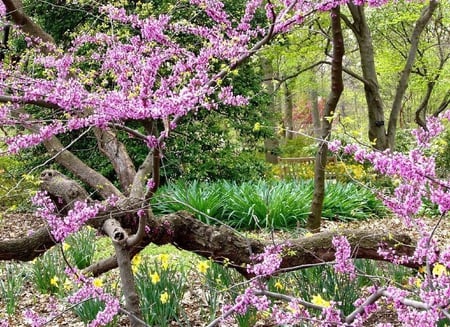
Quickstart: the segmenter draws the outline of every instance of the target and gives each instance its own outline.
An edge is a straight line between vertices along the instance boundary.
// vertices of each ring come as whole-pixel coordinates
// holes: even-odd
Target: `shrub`
[[[26,163],[18,158],[11,156],[0,156],[0,207],[12,210],[27,208],[28,206],[29,199],[36,189],[39,182],[35,177],[24,173],[26,169]]]

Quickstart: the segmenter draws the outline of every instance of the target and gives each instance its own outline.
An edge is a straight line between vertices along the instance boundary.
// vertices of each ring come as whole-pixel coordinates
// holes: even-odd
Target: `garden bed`
[[[187,280],[196,282],[189,282],[180,302],[183,307],[183,316],[179,322],[173,322],[169,326],[204,326],[207,321],[208,303],[208,295],[196,269],[189,269],[190,276],[187,276]],[[26,279],[17,302],[15,315],[10,317],[10,326],[24,326],[22,314],[26,309],[32,309],[45,317],[52,313],[52,305],[59,306],[56,302],[52,304],[52,296],[38,292],[31,279]],[[4,214],[0,222],[0,238],[4,240],[24,236],[42,226],[42,222],[31,214]],[[324,230],[341,229],[351,229],[362,228],[375,231],[410,233],[413,238],[418,237],[409,229],[405,228],[399,220],[394,218],[379,219],[350,222],[342,222],[324,221]],[[68,310],[51,322],[49,326],[85,326],[72,310]],[[386,308],[372,317],[367,326],[375,322],[388,322],[395,323],[395,316]],[[442,242],[448,242],[450,234],[450,224],[449,220],[443,220],[436,232],[437,239]],[[274,235],[264,232],[255,233],[257,238],[269,238],[274,236],[278,240],[296,237],[295,231],[278,231]],[[185,264],[195,267],[198,260],[190,257],[180,257],[181,261],[185,260]],[[5,318],[6,307],[3,300],[0,304],[0,318]],[[123,316],[116,322],[115,326],[127,326],[127,319]],[[267,322],[262,319],[252,322],[254,326],[267,326]],[[436,219],[426,219],[427,224],[432,228],[437,221]],[[227,298],[220,296],[216,299],[218,307]],[[114,270],[107,279],[112,280],[118,278]],[[31,267],[32,263],[22,263]],[[168,251],[178,251],[174,248]]]

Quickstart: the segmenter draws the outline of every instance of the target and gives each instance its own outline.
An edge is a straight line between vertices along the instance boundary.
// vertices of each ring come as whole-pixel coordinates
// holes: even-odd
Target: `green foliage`
[[[268,129],[254,130],[255,123],[271,126],[276,119],[275,115],[268,108],[269,96],[262,91],[260,75],[256,69],[250,65],[243,65],[236,74],[232,74],[224,83],[232,83],[236,93],[246,96],[250,99],[249,105],[244,107],[235,107],[221,106],[215,111],[206,112],[202,111],[191,113],[186,116],[174,132],[174,137],[168,139],[163,161],[163,174],[166,180],[182,179],[187,180],[213,181],[222,179],[246,181],[260,178],[266,174],[266,166],[263,158],[255,155],[262,139],[272,135],[272,131]]]
[[[62,294],[64,289],[63,290],[63,285],[66,278],[64,271],[65,264],[58,252],[58,248],[53,249],[48,251],[41,256],[37,258],[33,261],[32,269],[33,277],[33,281],[38,291],[44,294]]]
[[[436,165],[439,175],[445,178],[447,178],[449,174],[450,170],[450,129],[447,128],[440,138],[437,140],[438,144],[436,144],[435,151],[437,152],[436,161]]]
[[[6,315],[12,315],[15,313],[17,300],[20,295],[26,278],[26,274],[23,270],[18,264],[12,263],[7,263],[0,266],[0,296],[6,304]]]
[[[163,214],[183,210],[191,211],[200,219],[205,222],[221,221],[234,227],[247,229],[264,228],[271,228],[280,229],[304,226],[309,213],[313,190],[313,181],[269,182],[260,180],[256,182],[237,183],[224,181],[212,183],[175,183],[161,189],[152,200],[155,213]],[[334,219],[344,221],[370,218],[384,215],[384,208],[379,200],[368,190],[350,183],[346,184],[329,182],[326,187],[326,194],[324,202],[323,217],[327,219]]]
[[[304,200],[312,198],[312,188],[305,185],[307,184],[300,185],[293,183],[269,183],[262,181],[252,183],[245,183],[238,185],[234,183],[228,185],[229,190],[225,210],[229,222],[231,226],[239,228],[247,228],[251,229],[260,228],[287,228],[302,225],[306,222],[309,211],[310,202]]]
[[[25,0],[24,3],[24,7],[26,11],[30,16],[35,18],[37,23],[48,33],[53,36],[57,43],[63,42],[67,42],[70,35],[69,32],[75,30],[87,20],[92,20],[94,18],[92,14],[87,11],[81,10],[78,3],[71,4],[70,1],[64,1],[64,6],[61,6],[61,1],[50,1],[40,2]]]
[[[171,321],[178,319],[180,312],[180,303],[186,288],[186,279],[184,274],[180,274],[178,265],[174,259],[167,255],[161,255],[155,261],[145,260],[137,266],[136,281],[136,287],[140,298],[140,302],[143,318],[150,325],[169,326]]]
[[[202,282],[202,286],[206,303],[208,304],[208,322],[217,317],[222,313],[219,310],[223,302],[233,302],[238,295],[245,291],[247,284],[243,276],[238,273],[233,269],[230,269],[227,262],[222,265],[209,260],[210,261],[200,261],[197,265],[197,269],[201,275],[199,277]],[[239,327],[254,326],[256,321],[256,311],[251,309],[243,315],[236,315],[236,320]]]
[[[280,157],[306,157],[315,156],[317,149],[317,143],[310,137],[306,137],[301,135],[291,139],[284,139],[280,147]]]
[[[33,176],[25,173],[28,166],[28,162],[25,158],[12,156],[0,156],[0,208],[12,210],[27,208],[30,196],[33,195],[37,188],[39,181]]]
[[[182,182],[168,184],[164,189],[164,191],[160,191],[157,196],[154,197],[154,205],[153,209],[155,212],[163,214],[175,212],[181,210],[187,210],[194,213],[201,221],[209,223],[214,223],[210,219],[210,217],[216,218],[224,216],[223,203],[224,198],[228,196],[226,188],[221,187],[221,183],[216,183],[208,184],[196,182]],[[206,187],[207,184],[211,187]]]
[[[91,265],[93,261],[93,259],[96,249],[95,236],[96,232],[93,228],[86,227],[76,233],[69,236],[65,241],[63,245],[63,249],[68,256],[69,257],[69,261],[74,263],[77,268],[81,270]]]
[[[403,284],[409,277],[413,276],[413,270],[408,268],[388,263],[380,263],[376,261],[363,259],[356,259],[354,263],[358,273],[355,279],[350,279],[347,275],[335,273],[334,268],[329,264],[312,267],[285,274],[279,277],[273,278],[269,284],[269,290],[283,293],[287,291],[290,295],[297,296],[307,301],[313,301],[313,296],[319,296],[326,301],[333,301],[338,303],[338,306],[346,316],[355,309],[353,302],[364,294],[364,288],[373,284],[374,279],[381,285],[389,285],[389,283],[394,283]]]
[[[98,313],[104,310],[105,306],[103,302],[96,299],[89,299],[82,302],[77,305],[73,308],[73,312],[77,315],[84,324],[88,325],[91,321],[95,319]],[[113,320],[113,321],[103,326],[109,327],[117,326],[117,315]]]

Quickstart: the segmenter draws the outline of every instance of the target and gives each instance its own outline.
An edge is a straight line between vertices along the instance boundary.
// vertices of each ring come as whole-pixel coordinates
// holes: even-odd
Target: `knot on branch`
[[[61,213],[67,213],[71,209],[72,209],[76,201],[83,201],[89,198],[88,192],[75,181],[56,170],[50,169],[46,169],[40,174],[41,183],[40,188],[48,193]]]

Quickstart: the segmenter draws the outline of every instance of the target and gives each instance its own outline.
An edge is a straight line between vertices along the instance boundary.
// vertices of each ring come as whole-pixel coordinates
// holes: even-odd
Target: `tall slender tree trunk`
[[[357,40],[359,48],[362,74],[365,81],[364,88],[367,106],[368,110],[369,128],[368,136],[375,148],[381,150],[386,149],[388,145],[385,125],[384,108],[382,100],[376,72],[374,53],[373,42],[369,27],[366,18],[363,5],[356,5],[351,2],[348,5],[354,22],[352,23],[345,19],[346,24],[351,28]]]
[[[321,134],[321,124],[319,108],[318,101],[318,93],[316,89],[312,89],[310,93],[312,106],[311,105],[312,115],[313,131],[313,135],[315,138],[319,138]]]
[[[361,65],[361,69],[363,74],[365,94],[368,109],[369,127],[369,139],[376,149],[383,150],[387,148],[394,149],[396,131],[404,96],[408,85],[409,78],[416,56],[421,34],[430,20],[438,4],[438,0],[430,0],[430,3],[423,9],[421,14],[415,23],[414,29],[410,39],[411,44],[404,68],[400,76],[396,90],[387,128],[385,122],[385,115],[378,82],[377,78],[372,37],[365,17],[364,6],[356,5],[351,2],[348,4],[353,20],[353,24],[344,18],[345,22],[352,30],[357,40],[359,46]]]
[[[284,124],[286,131],[285,135],[288,140],[293,139],[294,134],[293,129],[294,129],[293,120],[293,97],[291,89],[287,81],[285,82],[284,83],[285,96],[284,119]]]
[[[395,136],[400,113],[402,106],[404,96],[408,86],[409,77],[411,73],[415,60],[421,35],[431,18],[438,5],[438,0],[430,0],[430,4],[423,9],[420,16],[416,22],[410,40],[411,45],[409,51],[403,71],[402,71],[398,82],[394,99],[389,119],[388,132],[388,145],[390,149],[395,149]]]
[[[341,25],[340,5],[331,10],[331,16],[333,51],[333,56],[331,70],[331,90],[326,103],[322,123],[321,141],[319,142],[318,149],[316,156],[314,171],[314,190],[310,216],[308,216],[307,227],[311,232],[320,232],[322,210],[325,193],[325,171],[327,159],[328,146],[327,143],[331,134],[332,122],[329,118],[335,111],[344,87],[342,75],[343,68],[342,65],[342,60],[345,52],[344,43]]]
[[[270,96],[270,101],[269,106],[270,110],[274,113],[278,111],[277,106],[276,99],[274,82],[273,80],[274,76],[274,72],[273,67],[271,63],[268,59],[261,56],[260,58],[261,66],[264,76],[264,85],[267,92]],[[279,140],[275,137],[270,138],[266,138],[264,141],[265,158],[267,162],[275,164],[278,162],[278,156]]]

